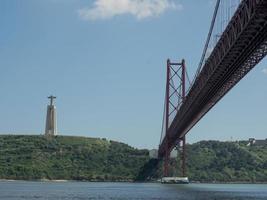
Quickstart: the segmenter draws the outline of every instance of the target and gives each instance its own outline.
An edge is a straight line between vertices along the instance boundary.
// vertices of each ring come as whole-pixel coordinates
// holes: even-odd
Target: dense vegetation
[[[105,139],[87,138],[83,137],[57,136],[58,137],[48,139],[43,136],[0,136],[0,178],[11,179],[61,179],[84,180],[133,180],[139,172],[141,166],[148,161],[148,150],[137,150],[125,144],[113,141],[108,141]]]
[[[210,182],[267,182],[267,145],[263,146],[247,146],[248,141],[232,142],[206,141],[202,141],[191,145],[187,145],[187,174],[191,181]],[[159,168],[151,170],[153,163],[158,162],[155,160],[150,160],[142,169],[139,175],[138,179],[156,179],[162,175],[162,163],[157,164]],[[174,176],[180,176],[179,159],[171,161],[170,173]]]
[[[58,136],[54,138],[46,138],[43,136],[34,136],[2,135],[0,138],[0,179],[24,179],[28,180],[45,179],[89,180],[94,181],[126,181],[137,180],[141,181],[145,180],[158,179],[162,174],[162,163],[155,159],[149,159],[148,154],[148,150],[139,150],[122,143],[101,139],[80,137],[62,136]],[[225,182],[243,181],[250,182],[267,182],[267,146],[254,146],[250,147],[246,146],[246,142],[231,142],[203,141],[191,145],[187,145],[187,152],[188,156],[187,165],[187,170],[190,180],[208,182],[212,181]],[[171,173],[177,176],[179,175],[179,159],[172,160]]]
[[[229,142],[210,142],[200,142],[193,145],[188,148],[188,152],[190,155],[188,162],[189,171],[188,175],[194,180],[213,181],[220,181],[227,182],[231,181],[260,182],[267,181],[267,146],[246,146],[248,142],[241,142],[237,143]]]

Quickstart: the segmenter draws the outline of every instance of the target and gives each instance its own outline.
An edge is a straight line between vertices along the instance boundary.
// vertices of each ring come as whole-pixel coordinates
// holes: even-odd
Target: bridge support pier
[[[186,177],[186,145],[185,147],[186,143],[186,139],[185,135],[182,139],[182,145],[181,160],[181,166],[182,176],[185,177]]]
[[[164,177],[168,177],[169,175],[169,168],[170,156],[169,149],[166,149],[166,152],[164,160],[164,170],[163,174],[164,172]]]

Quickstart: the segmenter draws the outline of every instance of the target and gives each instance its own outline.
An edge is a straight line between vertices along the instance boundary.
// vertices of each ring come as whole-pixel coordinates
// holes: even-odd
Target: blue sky
[[[48,102],[47,96],[52,94],[57,96],[56,104],[58,115],[58,130],[60,134],[106,138],[121,141],[140,148],[151,148],[158,146],[160,135],[163,107],[166,71],[165,65],[167,57],[173,60],[186,59],[189,74],[193,76],[201,55],[208,30],[214,6],[210,0],[195,1],[191,0],[170,1],[166,0],[149,0],[144,3],[137,0],[37,0],[0,0],[0,88],[2,95],[0,103],[0,133],[29,134],[43,134],[45,125],[46,106]],[[246,139],[250,137],[261,138],[267,138],[267,62],[266,58],[257,66],[206,115],[188,134],[188,142],[211,139],[228,140]],[[120,3],[113,6],[116,1]]]

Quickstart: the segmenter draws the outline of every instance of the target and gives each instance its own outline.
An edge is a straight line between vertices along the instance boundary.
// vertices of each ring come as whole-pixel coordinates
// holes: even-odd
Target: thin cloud
[[[267,75],[267,68],[266,68],[261,71],[266,75]]]
[[[92,21],[97,20],[103,20],[112,18],[116,16],[129,14],[135,17],[140,20],[145,18],[158,16],[167,11],[167,10],[171,10],[175,9],[179,10],[183,9],[183,5],[174,2],[173,0],[95,0],[93,6],[89,8],[83,8],[77,11],[81,19],[86,20]]]

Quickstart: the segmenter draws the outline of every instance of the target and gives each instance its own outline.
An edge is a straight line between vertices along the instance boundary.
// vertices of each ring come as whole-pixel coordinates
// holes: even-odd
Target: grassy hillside
[[[141,166],[148,161],[148,151],[135,149],[125,144],[113,141],[109,141],[102,139],[80,137],[58,136],[52,139],[47,139],[42,136],[13,136],[0,136],[0,178],[15,179],[63,179],[86,180],[129,180],[134,179],[138,173]]]
[[[188,162],[189,171],[189,175],[195,180],[216,181],[248,181],[252,182],[256,181],[260,182],[263,181],[267,181],[267,146],[254,146],[250,147],[246,146],[247,142],[241,142],[237,143],[229,142],[216,142],[207,141],[205,142],[200,142],[193,145],[188,148],[188,153],[190,156]]]
[[[191,145],[187,145],[187,174],[191,181],[214,182],[267,182],[267,146],[246,146],[247,142],[229,142],[207,141],[202,141]],[[156,169],[152,167],[158,162],[155,160],[150,160],[142,169],[137,179],[154,179],[162,176],[162,162],[159,162]],[[170,173],[175,176],[180,176],[179,161],[181,160],[177,159],[171,161]]]
[[[24,179],[28,180],[43,179],[93,180],[104,181],[146,180],[157,179],[162,176],[162,162],[155,159],[149,159],[147,150],[139,150],[122,143],[101,139],[81,137],[59,136],[49,139],[42,136],[17,136],[13,135],[5,136],[0,136],[0,179]],[[267,182],[267,146],[257,146],[247,147],[245,142],[236,143],[232,142],[204,141],[187,146],[187,152],[188,156],[187,165],[187,170],[190,180],[208,182],[214,181],[223,182],[233,182],[237,181],[252,182]],[[180,176],[179,163],[179,159],[172,160],[171,173],[176,176]]]

